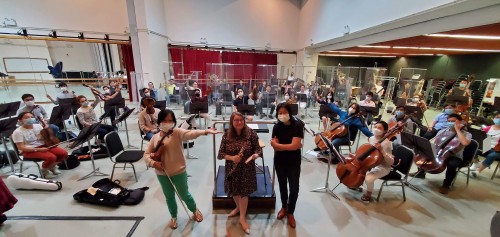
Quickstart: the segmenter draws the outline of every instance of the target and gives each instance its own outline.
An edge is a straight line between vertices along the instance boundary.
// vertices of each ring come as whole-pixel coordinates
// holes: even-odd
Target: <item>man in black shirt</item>
[[[238,105],[243,104],[248,104],[249,97],[245,95],[242,88],[238,88],[237,91],[236,99],[234,100],[233,101],[233,111],[238,112]],[[253,120],[253,116],[249,115],[247,115],[246,118],[248,121],[252,121]]]

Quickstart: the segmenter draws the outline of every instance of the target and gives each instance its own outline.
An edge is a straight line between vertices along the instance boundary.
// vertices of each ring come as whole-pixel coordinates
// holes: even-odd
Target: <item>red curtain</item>
[[[127,83],[129,91],[129,100],[132,101],[131,78],[132,80],[130,73],[131,72],[135,71],[135,67],[133,57],[132,46],[129,44],[121,44],[120,47],[122,54],[122,61],[123,59],[122,65],[124,65],[126,70],[127,76]],[[137,96],[136,94],[136,98],[138,98]]]
[[[222,63],[239,64],[250,64],[250,66],[243,65],[239,66],[235,66],[234,77],[236,79],[247,79],[256,77],[257,69],[257,65],[260,64],[273,65],[277,65],[277,54],[256,53],[246,52],[237,52],[223,51],[222,54]]]

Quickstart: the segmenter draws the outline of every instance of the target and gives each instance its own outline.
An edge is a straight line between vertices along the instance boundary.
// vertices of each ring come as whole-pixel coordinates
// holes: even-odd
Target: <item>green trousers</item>
[[[193,213],[196,209],[196,204],[192,196],[188,190],[187,177],[187,173],[183,171],[183,173],[170,177],[178,192],[181,198],[186,204],[188,209]],[[168,208],[172,218],[177,218],[178,209],[175,197],[176,195],[174,189],[172,185],[166,176],[162,175],[156,175],[162,188],[166,201]]]

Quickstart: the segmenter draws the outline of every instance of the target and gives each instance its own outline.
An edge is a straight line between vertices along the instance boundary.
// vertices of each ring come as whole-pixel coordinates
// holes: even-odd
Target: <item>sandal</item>
[[[366,202],[370,202],[371,200],[371,196],[368,196],[364,194],[360,199],[361,201]]]
[[[235,209],[233,209],[228,215],[228,217],[234,217],[238,215],[239,214],[239,210]]]
[[[193,217],[192,219],[198,222],[202,222],[203,220],[203,216],[201,212],[200,213],[199,209],[196,209],[194,213],[193,211]]]
[[[351,190],[359,192],[363,192],[363,188],[362,187],[358,187],[356,188],[348,188]]]
[[[169,223],[168,226],[168,227],[172,229],[176,229],[178,227],[177,222],[177,218],[172,218]]]

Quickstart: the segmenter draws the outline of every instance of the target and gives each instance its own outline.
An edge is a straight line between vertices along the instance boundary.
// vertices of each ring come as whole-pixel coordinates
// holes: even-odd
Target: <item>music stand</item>
[[[401,135],[401,144],[413,150],[415,154],[419,154],[424,156],[427,157],[434,157],[434,150],[433,146],[428,139],[422,138],[422,137],[411,134],[410,133],[402,132]],[[413,178],[408,181],[406,177],[403,183],[412,189],[419,192],[423,192],[422,191],[410,183],[413,179]],[[419,170],[417,174],[423,171]]]
[[[198,117],[198,121],[201,127],[201,118],[200,114],[203,113],[208,113],[208,102],[191,102],[189,108],[189,113],[192,114],[196,114]],[[205,121],[206,123],[206,120]]]
[[[331,164],[331,160],[333,159],[332,155],[334,152],[337,153],[336,149],[334,148],[329,140],[321,134],[319,134],[319,135],[322,140],[327,146],[330,151],[327,168],[327,173],[324,186],[316,189],[311,190],[311,192],[325,192],[337,199],[340,200],[340,199],[333,191],[333,189],[330,189],[329,186],[329,177]]]
[[[298,114],[298,110],[299,108],[298,104],[290,104],[291,110],[291,112],[293,116]]]
[[[468,105],[469,101],[469,97],[465,96],[449,95],[446,100],[446,104],[463,105]]]
[[[159,101],[155,101],[154,108],[157,108],[161,110],[166,109],[167,105],[167,104],[166,100],[161,100]]]
[[[360,106],[360,111],[365,113],[366,114],[370,114],[374,116],[378,115],[379,113],[379,108],[377,107],[372,107]]]
[[[70,143],[68,147],[71,149],[84,144],[86,141],[88,145],[88,147],[93,169],[93,171],[79,179],[77,180],[80,181],[86,179],[92,176],[108,176],[108,174],[105,174],[99,171],[99,168],[96,168],[95,165],[92,148],[91,145],[90,140],[95,136],[100,124],[102,124],[100,122],[96,123],[95,123],[88,127],[84,127],[73,141],[74,142]]]
[[[241,104],[239,104],[237,108],[237,111],[246,116],[247,115],[255,115],[255,109],[256,111],[255,105]]]
[[[315,137],[315,132],[313,131],[309,128],[308,127],[305,122],[296,116],[293,117],[303,126],[304,135],[306,131],[311,134],[314,134],[311,136]],[[306,157],[303,151],[304,145],[304,139],[302,139],[301,142],[302,142],[301,153],[301,157],[304,161],[312,163],[312,161]],[[306,153],[307,154],[309,151],[306,152]]]
[[[495,97],[494,99],[494,103],[492,108],[494,112],[500,112],[500,97]]]
[[[424,115],[421,107],[419,106],[405,106],[404,109],[405,107],[406,114],[415,114],[419,120],[422,120]]]
[[[407,100],[408,99],[402,98],[396,98],[396,102],[395,103],[396,107],[402,106],[406,106]]]
[[[11,135],[16,128],[17,123],[18,119],[15,117],[11,117],[13,118],[1,119],[0,122],[0,138],[5,149],[8,161],[11,167],[11,172],[15,172],[15,169],[13,165],[12,158],[8,149],[6,140],[5,138]],[[1,106],[8,106],[8,104],[2,104]]]
[[[17,102],[13,102],[2,104],[0,104],[0,118],[5,118],[15,116],[20,106],[21,101],[15,101]]]
[[[199,118],[198,114],[192,114],[191,116],[178,126],[179,128],[186,129],[191,129],[192,127],[192,122],[196,117],[197,115]],[[192,155],[190,155],[190,145],[189,147],[190,141],[186,141],[182,143],[186,145],[187,153],[185,157],[187,159],[200,159],[196,156]],[[208,103],[207,106],[208,108]],[[194,146],[194,141],[193,144]]]
[[[63,124],[64,130],[66,137],[67,140],[69,140],[69,136],[65,122],[65,120],[69,119],[69,118],[71,114],[71,107],[70,107],[66,105],[61,105],[53,108],[49,120],[49,124]]]
[[[125,125],[126,134],[127,138],[127,142],[129,144],[125,147],[129,148],[132,148],[137,149],[137,147],[130,145],[128,130],[127,122],[126,120],[132,113],[135,109],[136,108],[133,108],[128,110],[122,114],[117,118],[115,123],[118,123],[124,121]]]
[[[58,101],[58,103],[60,106],[69,107],[71,108],[71,115],[73,119],[73,121],[75,125],[77,124],[75,119],[75,115],[73,110],[76,109],[76,110],[78,109],[76,103],[75,98],[59,98]]]

